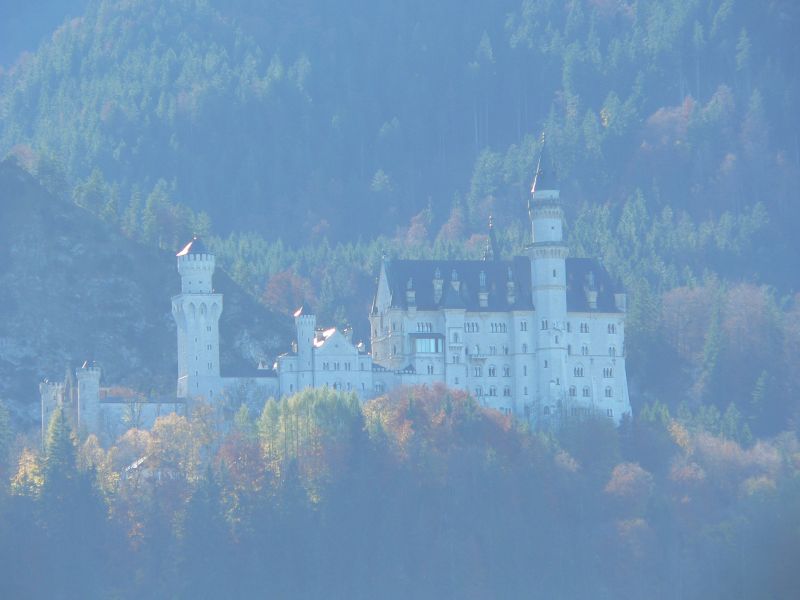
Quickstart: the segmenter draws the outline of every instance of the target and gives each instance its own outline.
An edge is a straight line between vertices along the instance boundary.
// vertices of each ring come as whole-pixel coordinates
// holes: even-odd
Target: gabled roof
[[[191,254],[211,254],[208,250],[203,242],[199,238],[195,237],[190,241],[175,255],[178,257],[185,256]]]
[[[497,312],[516,310],[533,310],[531,290],[531,267],[529,257],[515,257],[511,260],[480,261],[476,260],[389,260],[385,264],[392,306],[396,308],[408,309],[407,290],[414,290],[415,305],[418,310],[463,309],[472,312],[486,311]],[[567,310],[571,312],[619,312],[615,304],[614,293],[621,290],[603,266],[596,259],[582,258],[566,258]],[[597,292],[597,309],[590,309],[584,288],[592,285]],[[434,282],[437,272],[442,282],[442,295],[437,301],[435,297]],[[510,304],[508,296],[508,281],[514,282],[514,302]],[[487,307],[480,307],[480,291],[488,292]]]

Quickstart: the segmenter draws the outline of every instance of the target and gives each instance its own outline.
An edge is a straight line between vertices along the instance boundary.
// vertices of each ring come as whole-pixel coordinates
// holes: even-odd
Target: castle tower
[[[313,345],[316,333],[316,318],[308,304],[303,304],[294,314],[297,339],[298,372],[297,389],[301,390],[305,388],[314,386],[314,364]]]
[[[532,299],[536,316],[537,346],[535,373],[537,373],[536,395],[537,405],[532,413],[540,418],[558,414],[563,407],[563,391],[566,381],[566,261],[568,249],[563,240],[563,229],[564,215],[558,190],[537,189],[538,172],[531,191],[529,210],[532,229],[532,242],[528,248],[531,265]]]
[[[88,433],[96,433],[99,429],[98,425],[100,394],[100,379],[101,373],[100,368],[93,363],[87,361],[83,365],[76,373],[78,382],[77,386],[78,392],[78,420],[79,426],[85,426]]]
[[[215,258],[198,238],[194,238],[177,255],[177,265],[181,280],[181,294],[172,297],[172,312],[176,322],[178,334],[178,374],[177,397],[182,398],[202,397],[211,400],[220,389],[219,330],[218,322],[223,308],[222,295],[213,292],[212,282],[215,265]]]
[[[44,448],[48,426],[53,413],[57,407],[63,407],[65,402],[65,384],[62,382],[51,382],[46,380],[39,385],[41,408],[41,432],[42,448]]]

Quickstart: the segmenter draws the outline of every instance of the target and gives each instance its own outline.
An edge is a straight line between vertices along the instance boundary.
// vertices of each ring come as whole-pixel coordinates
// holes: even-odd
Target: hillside
[[[84,209],[52,197],[14,162],[4,161],[0,166],[0,286],[6,291],[0,329],[0,397],[23,403],[33,402],[37,397],[37,383],[44,378],[62,378],[67,364],[73,367],[91,357],[104,368],[104,382],[164,393],[172,392],[177,369],[175,328],[170,311],[170,298],[180,287],[173,255],[130,241]],[[217,271],[215,287],[225,295],[225,310],[221,319],[222,371],[235,372],[252,366],[259,357],[270,358],[287,347],[290,337],[288,320],[266,310],[241,290],[224,272]]]
[[[61,174],[65,195],[97,173],[108,186],[117,185],[122,211],[138,192],[146,196],[161,180],[169,184],[171,199],[210,214],[216,232],[254,231],[296,245],[321,232],[336,240],[390,234],[430,207],[430,232],[435,235],[456,208],[463,208],[466,235],[482,230],[489,210],[501,223],[521,215],[541,132],[546,131],[550,150],[545,166],[575,203],[619,205],[639,189],[654,214],[667,206],[701,220],[744,211],[764,201],[771,221],[769,252],[797,260],[800,248],[789,224],[800,218],[792,193],[800,180],[796,103],[800,88],[795,66],[800,53],[795,33],[800,15],[796,2],[772,0],[760,6],[744,0],[645,0],[634,3],[612,0],[466,2],[379,1],[332,6],[320,1],[94,0],[81,18],[64,23],[35,53],[22,59],[0,79],[0,153],[29,149],[50,170]],[[797,287],[797,278],[771,282]]]

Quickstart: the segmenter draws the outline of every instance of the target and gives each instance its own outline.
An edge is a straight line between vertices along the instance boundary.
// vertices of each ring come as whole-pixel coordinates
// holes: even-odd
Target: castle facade
[[[314,313],[305,305],[294,314],[296,338],[290,351],[280,355],[269,369],[264,364],[250,377],[225,377],[220,370],[219,319],[223,309],[223,296],[212,289],[216,258],[199,239],[192,239],[176,256],[182,291],[172,298],[172,312],[177,328],[178,370],[175,398],[140,403],[112,397],[100,398],[100,370],[88,364],[76,373],[78,385],[43,383],[41,387],[43,427],[56,404],[68,407],[74,420],[94,432],[102,427],[111,432],[125,409],[129,414],[134,403],[148,416],[179,409],[198,397],[221,407],[234,403],[279,398],[310,388],[327,387],[356,394],[362,401],[401,386],[442,384],[471,394],[483,405],[527,421],[534,427],[547,427],[573,417],[602,415],[617,423],[631,412],[625,366],[625,331],[626,295],[600,263],[588,258],[570,258],[563,238],[564,216],[558,190],[533,190],[530,205],[531,239],[524,256],[500,260],[491,227],[485,260],[383,260],[370,315],[371,354],[362,343],[354,344],[350,329],[318,328]]]

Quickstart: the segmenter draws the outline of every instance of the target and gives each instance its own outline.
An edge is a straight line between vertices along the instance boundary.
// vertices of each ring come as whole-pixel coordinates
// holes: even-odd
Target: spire
[[[542,172],[541,167],[542,159],[545,146],[545,132],[542,131],[540,142],[540,151],[530,191],[530,197],[528,201],[528,208],[529,216],[532,220],[532,202],[534,199],[537,185],[539,177]]]
[[[488,235],[483,258],[484,261],[495,260],[499,260],[500,257],[493,223],[493,217],[490,213],[488,224]]]

